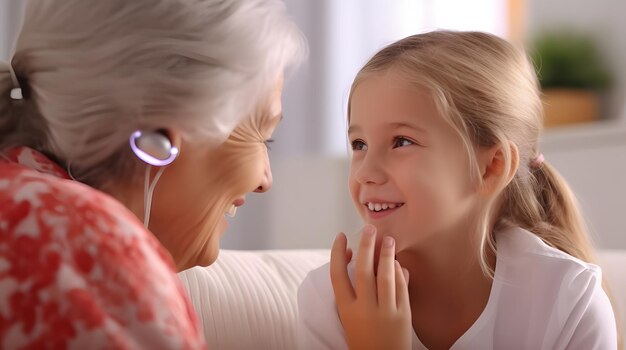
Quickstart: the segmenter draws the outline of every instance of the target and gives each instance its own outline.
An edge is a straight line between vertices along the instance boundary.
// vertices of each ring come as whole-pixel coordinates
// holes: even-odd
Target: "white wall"
[[[12,52],[14,41],[18,33],[20,22],[21,24],[21,15],[24,4],[24,0],[0,0],[0,61],[8,61]]]
[[[273,163],[274,177],[274,186],[271,191],[261,196],[257,195],[248,196],[247,203],[237,212],[237,217],[230,221],[231,226],[221,242],[223,247],[241,249],[264,249],[329,248],[336,234],[341,231],[349,234],[356,232],[360,226],[360,221],[353,208],[348,189],[348,178],[349,160],[344,157],[321,156],[293,159],[286,161],[278,160]]]
[[[576,126],[547,132],[542,143],[541,148],[548,162],[557,168],[571,186],[579,201],[592,235],[598,247],[614,249],[626,249],[626,122],[619,121],[605,124]]]
[[[9,55],[7,51],[9,44],[7,43],[8,39],[7,19],[9,12],[7,9],[8,2],[6,0],[2,0],[0,3],[0,61],[7,61]]]

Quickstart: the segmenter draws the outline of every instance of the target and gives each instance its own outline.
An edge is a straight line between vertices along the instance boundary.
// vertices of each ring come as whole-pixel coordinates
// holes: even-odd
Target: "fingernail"
[[[366,225],[363,229],[363,235],[368,236],[373,236],[375,233],[375,228],[371,225]]]
[[[346,236],[345,235],[343,232],[341,232],[337,234],[335,238],[335,241],[338,241],[340,239],[345,239]]]
[[[393,247],[393,246],[395,242],[393,238],[389,236],[385,236],[383,240],[383,243],[384,247],[389,247],[387,248]]]

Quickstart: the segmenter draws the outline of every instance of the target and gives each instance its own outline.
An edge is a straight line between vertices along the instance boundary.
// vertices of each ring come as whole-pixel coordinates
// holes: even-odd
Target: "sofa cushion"
[[[210,349],[226,349],[230,350],[245,349],[296,349],[297,312],[297,289],[308,272],[327,262],[329,258],[329,250],[251,251],[236,251],[222,250],[216,263],[208,267],[196,267],[179,274],[197,312]]]

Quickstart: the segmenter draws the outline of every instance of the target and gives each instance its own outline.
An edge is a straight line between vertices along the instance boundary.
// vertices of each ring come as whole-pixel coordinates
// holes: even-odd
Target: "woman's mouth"
[[[229,217],[235,217],[237,210],[237,208],[243,206],[245,203],[245,199],[243,198],[237,198],[228,208],[228,209],[225,214]]]
[[[229,217],[235,217],[237,209],[237,207],[233,204],[231,204],[225,214]]]

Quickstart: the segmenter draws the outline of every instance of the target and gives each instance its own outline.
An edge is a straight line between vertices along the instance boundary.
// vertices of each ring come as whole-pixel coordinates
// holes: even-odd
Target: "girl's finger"
[[[393,238],[389,236],[383,237],[379,258],[377,276],[376,276],[378,296],[378,305],[385,310],[395,311],[397,307],[396,302],[396,285],[395,281],[396,277],[395,266],[395,242]]]
[[[355,293],[350,280],[347,270],[346,252],[347,242],[345,234],[339,233],[334,242],[331,250],[330,275],[336,300],[338,305],[351,301],[355,299]]]
[[[404,268],[403,269],[397,260],[395,262],[395,280],[396,304],[398,310],[410,310],[410,303],[408,290],[409,274],[408,270]]]
[[[355,288],[357,297],[376,302],[376,282],[374,274],[374,269],[373,265],[374,261],[374,253],[376,233],[375,227],[371,225],[366,225],[362,231],[360,243],[356,258],[355,267]]]

